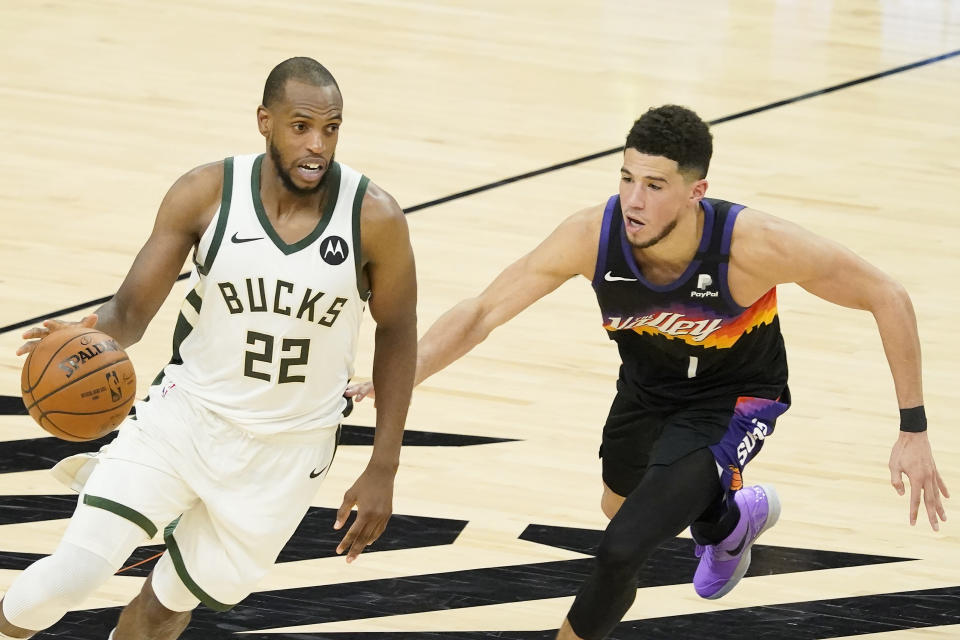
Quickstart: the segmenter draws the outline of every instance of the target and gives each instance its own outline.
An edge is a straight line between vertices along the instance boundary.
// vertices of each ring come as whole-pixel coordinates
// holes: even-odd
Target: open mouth
[[[321,162],[304,162],[297,165],[298,171],[303,178],[309,181],[318,179],[322,174],[325,167],[325,164]]]
[[[624,215],[625,228],[629,231],[639,231],[646,225],[637,218],[628,215]]]

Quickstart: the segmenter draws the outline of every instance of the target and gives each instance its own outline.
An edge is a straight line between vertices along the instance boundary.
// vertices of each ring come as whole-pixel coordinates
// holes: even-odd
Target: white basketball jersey
[[[360,292],[360,207],[369,180],[344,164],[332,163],[325,179],[337,198],[329,198],[317,227],[301,241],[289,245],[279,237],[267,217],[259,193],[262,154],[225,159],[222,204],[196,248],[189,290],[174,330],[172,362],[164,368],[165,379],[190,393],[205,407],[259,435],[336,427],[348,402],[342,395],[352,374],[360,323],[369,292]]]

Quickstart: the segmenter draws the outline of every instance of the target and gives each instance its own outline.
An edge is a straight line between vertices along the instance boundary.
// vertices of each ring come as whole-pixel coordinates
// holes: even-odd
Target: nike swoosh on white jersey
[[[612,275],[611,271],[605,272],[604,279],[609,282],[620,281],[637,281],[637,278],[632,278],[616,276]]]

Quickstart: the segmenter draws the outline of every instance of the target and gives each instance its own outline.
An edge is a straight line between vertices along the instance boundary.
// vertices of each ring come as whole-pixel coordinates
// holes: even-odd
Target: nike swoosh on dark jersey
[[[250,242],[258,240],[263,239],[263,237],[241,238],[238,237],[238,233],[234,233],[231,239],[231,243],[241,243]]]
[[[628,282],[635,282],[639,280],[637,278],[633,278],[617,276],[613,275],[611,271],[607,271],[604,275],[604,279],[609,282],[615,282],[619,281]]]

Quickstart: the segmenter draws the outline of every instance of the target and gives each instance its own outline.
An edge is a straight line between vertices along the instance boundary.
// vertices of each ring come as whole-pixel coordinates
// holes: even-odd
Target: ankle
[[[735,501],[729,500],[724,511],[718,520],[712,522],[698,521],[691,525],[691,533],[696,543],[703,545],[716,545],[725,541],[736,529],[740,521],[741,512]]]

